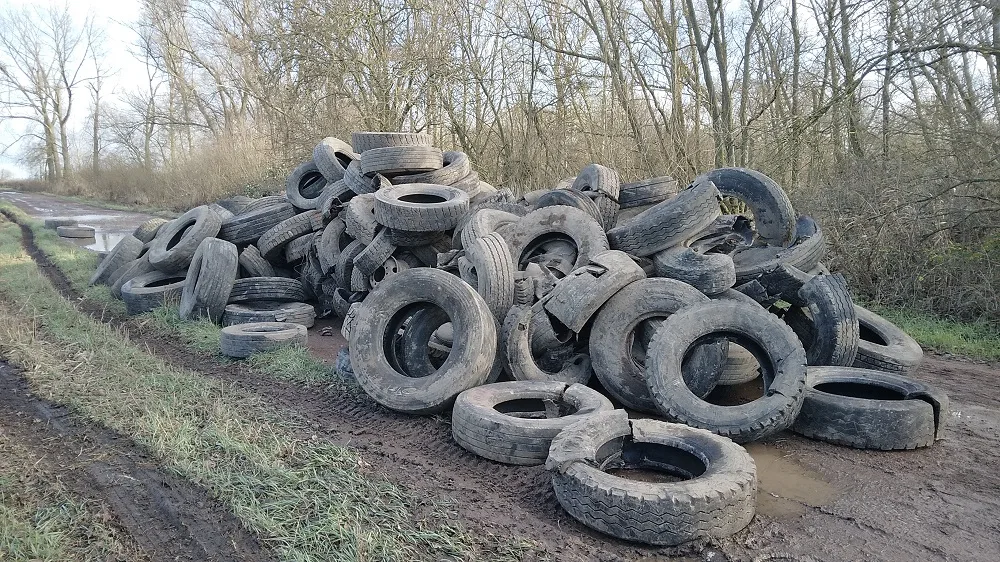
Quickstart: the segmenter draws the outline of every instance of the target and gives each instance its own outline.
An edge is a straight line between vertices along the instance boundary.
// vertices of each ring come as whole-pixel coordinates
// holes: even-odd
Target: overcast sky
[[[139,3],[135,0],[66,0],[75,21],[82,22],[89,14],[93,14],[96,26],[103,30],[106,38],[103,49],[106,54],[104,63],[115,72],[108,80],[109,98],[116,98],[121,92],[133,89],[141,83],[145,75],[144,67],[130,52],[137,36],[132,28],[139,16]],[[16,144],[0,155],[0,170],[6,170],[16,177],[25,177],[28,173],[16,161],[22,147]],[[23,133],[26,123],[0,120],[0,151],[2,151]],[[91,112],[89,96],[81,92],[81,105],[74,104],[72,119],[74,128],[77,132],[85,125]],[[47,6],[51,4],[62,6],[61,0],[0,0],[0,10],[16,9],[26,6]]]

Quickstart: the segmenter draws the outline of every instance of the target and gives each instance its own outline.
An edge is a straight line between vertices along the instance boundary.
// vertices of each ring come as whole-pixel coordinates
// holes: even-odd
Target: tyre
[[[597,314],[590,333],[589,348],[594,372],[609,395],[628,408],[654,414],[659,410],[647,387],[645,366],[648,338],[639,333],[650,320],[661,320],[690,305],[710,302],[706,296],[687,284],[667,278],[649,278],[631,283],[608,300]],[[690,365],[686,367],[688,387],[697,386],[699,396],[707,395],[714,387],[725,356],[724,350],[713,345],[700,348],[693,353],[705,355],[697,364],[714,363],[715,368],[697,369]]]
[[[224,355],[236,358],[246,358],[253,354],[272,351],[279,349],[298,345],[305,346],[307,341],[307,330],[305,326],[297,324],[284,322],[254,322],[229,326],[221,329],[220,340],[220,352]]]
[[[712,181],[724,197],[731,197],[743,202],[752,212],[753,225],[760,243],[774,247],[788,247],[794,239],[796,218],[791,203],[783,189],[772,179],[755,170],[740,168],[719,168],[700,176],[694,181]]]
[[[471,247],[472,243],[479,238],[495,232],[501,227],[518,221],[520,216],[504,211],[493,209],[484,208],[474,211],[470,211],[470,215],[467,221],[460,229],[456,226],[455,235],[452,239],[453,243],[457,243],[456,248],[459,249]]]
[[[390,147],[367,150],[360,157],[360,172],[366,176],[373,176],[379,174],[389,177],[397,174],[429,172],[443,168],[443,155],[440,149],[427,146],[405,146],[401,147]]]
[[[678,193],[679,185],[678,181],[668,176],[661,176],[624,184],[621,185],[618,200],[621,209],[628,209],[650,205],[654,205],[666,200]]]
[[[787,428],[791,425],[801,408],[806,374],[806,359],[804,349],[792,330],[776,317],[760,307],[729,301],[714,301],[688,307],[667,317],[649,345],[646,366],[646,379],[652,398],[667,419],[712,431],[741,443],[757,440]],[[741,405],[723,406],[710,403],[695,395],[683,379],[682,361],[696,343],[709,335],[721,335],[752,353],[760,364],[765,392],[760,398]]]
[[[137,259],[144,250],[144,244],[138,239],[131,235],[126,235],[111,251],[105,258],[101,260],[89,281],[90,286],[101,284],[105,285],[109,284],[110,280],[114,273],[127,264]]]
[[[295,208],[287,202],[269,204],[248,212],[244,212],[222,223],[218,237],[231,242],[239,246],[250,244],[256,244],[263,234],[278,224],[295,216]]]
[[[620,207],[618,203],[621,185],[621,181],[617,172],[607,167],[596,164],[591,164],[582,169],[572,185],[572,189],[583,193],[594,198],[593,201],[599,210],[599,221],[605,230],[611,229],[614,225],[615,217]]]
[[[754,380],[760,375],[759,370],[759,365],[755,357],[750,352],[738,345],[730,343],[725,365],[717,384],[720,386],[730,386],[743,384]]]
[[[903,374],[907,374],[915,370],[922,363],[923,355],[921,347],[914,339],[892,323],[878,315],[858,305],[855,305],[860,331],[860,338],[857,355],[853,366],[881,371]]]
[[[847,367],[810,367],[802,410],[792,428],[796,432],[811,438],[861,449],[902,450],[928,446],[942,437],[949,404],[947,396],[942,392],[929,386],[897,374]]]
[[[254,199],[241,195],[237,195],[230,197],[221,199],[215,203],[229,212],[235,215],[243,211]]]
[[[514,276],[515,268],[506,243],[500,235],[494,232],[475,240],[467,250],[467,259],[475,271],[475,287],[498,322],[502,322],[513,303],[514,297]]]
[[[314,305],[302,302],[256,301],[249,302],[228,304],[225,308],[222,318],[223,326],[256,322],[286,322],[300,324],[308,328],[315,324],[316,312]]]
[[[190,210],[168,224],[161,227],[155,238],[151,241],[148,253],[150,264],[161,271],[169,273],[184,271],[188,267],[202,241],[209,238],[214,238],[220,231],[222,222],[218,215],[205,206],[199,206]]]
[[[94,238],[96,232],[94,228],[87,226],[57,226],[55,229],[58,236],[66,238],[76,238],[81,239]]]
[[[533,208],[537,210],[545,207],[558,206],[566,206],[580,209],[599,222],[603,222],[601,212],[594,200],[583,193],[579,191],[571,189],[556,189],[549,190],[541,195],[534,204]]]
[[[313,248],[318,234],[311,232],[297,237],[290,241],[284,248],[284,260],[289,264],[295,264],[305,259]]]
[[[534,337],[534,332],[538,327],[538,322],[535,318],[536,314],[543,313],[541,308],[536,305],[535,307],[523,306],[512,307],[506,316],[501,332],[501,345],[507,358],[512,377],[520,381],[537,381],[587,384],[592,374],[590,357],[583,353],[577,353],[563,357],[558,371],[548,371],[543,369],[534,356],[531,343]]]
[[[806,308],[792,308],[783,316],[783,320],[791,327],[805,347],[808,365],[850,366],[855,363],[860,341],[860,327],[857,314],[844,278],[841,274],[816,276],[799,289],[799,295],[806,304]]]
[[[157,270],[149,264],[145,250],[140,253],[139,257],[118,269],[108,281],[113,295],[117,298],[121,299],[121,288],[125,283],[134,278]]]
[[[291,204],[300,210],[315,210],[322,201],[322,193],[328,182],[312,159],[297,166],[286,180],[286,197]]]
[[[531,211],[516,222],[504,226],[498,231],[508,244],[511,255],[518,270],[524,270],[530,260],[544,244],[554,241],[564,241],[570,243],[574,249],[575,259],[571,260],[570,270],[582,267],[588,263],[591,257],[609,249],[607,236],[599,223],[584,212],[572,207],[554,206]]]
[[[719,192],[711,182],[702,182],[694,184],[676,196],[655,206],[622,225],[608,231],[608,237],[611,247],[638,256],[648,256],[685,242],[714,221],[720,215],[719,204]]]
[[[791,266],[802,271],[809,271],[815,268],[825,254],[825,238],[821,230],[814,220],[807,216],[802,216],[797,223],[801,228],[797,231],[802,235],[797,235],[791,246],[781,249],[765,246],[755,246],[735,252],[732,257],[736,268],[737,284],[742,284],[785,265]]]
[[[65,218],[58,217],[54,218],[47,218],[43,220],[43,226],[48,229],[55,230],[60,226],[73,227],[78,226],[78,221],[73,218]]]
[[[451,246],[451,238],[446,233],[440,232],[420,232],[391,229],[387,229],[387,238],[390,243],[398,247],[418,247],[441,243],[443,242]]]
[[[275,205],[290,204],[284,196],[271,195],[273,196],[266,196],[251,200],[238,213],[234,213],[238,216],[250,214],[258,211],[264,208],[270,207]]]
[[[189,267],[181,297],[179,308],[179,316],[187,321],[203,317],[219,324],[238,272],[238,251],[232,243],[215,238],[206,238],[197,249]]]
[[[358,158],[350,145],[343,141],[334,137],[328,137],[319,142],[313,150],[313,161],[329,185],[341,180],[348,165]]]
[[[431,146],[432,142],[430,135],[423,133],[379,132],[353,132],[351,138],[351,143],[356,153],[360,154],[373,149],[401,146]]]
[[[444,231],[453,229],[461,218],[469,209],[469,196],[459,189],[447,186],[428,184],[407,184],[380,191],[375,194],[374,215],[378,223],[391,229],[420,232]]]
[[[372,242],[354,257],[354,269],[352,275],[360,276],[363,281],[358,287],[351,287],[355,290],[369,290],[369,278],[375,273],[396,250],[396,247],[388,241],[388,233],[386,229],[382,229],[375,237]]]
[[[130,316],[142,314],[168,304],[176,304],[181,297],[186,277],[175,273],[171,274],[158,271],[140,275],[124,283],[121,290],[122,299]]]
[[[754,517],[757,491],[756,465],[746,450],[729,440],[704,430],[650,419],[630,420],[623,409],[593,415],[570,426],[553,439],[545,466],[551,473],[556,499],[570,515],[588,527],[621,539],[657,545],[675,545],[697,539],[723,539],[746,527]],[[621,477],[611,472],[630,469],[665,473],[680,481],[648,482]]]
[[[351,359],[357,381],[363,389],[379,403],[393,410],[418,414],[439,412],[447,408],[462,391],[483,384],[490,375],[496,356],[497,333],[494,319],[483,299],[470,287],[458,278],[440,270],[416,267],[384,280],[358,308],[349,337]],[[463,338],[457,338],[447,359],[435,373],[426,377],[411,378],[393,368],[387,358],[386,345],[407,315],[406,308],[422,301],[442,308],[447,313],[456,333],[463,334]]]
[[[545,462],[552,439],[568,426],[599,412],[613,410],[613,404],[598,392],[583,385],[554,382],[516,381],[489,384],[464,391],[456,400],[452,414],[452,433],[454,440],[466,450],[488,459],[506,464],[523,465],[539,465]]]
[[[369,193],[352,198],[343,214],[345,225],[345,232],[351,237],[365,245],[370,244],[374,238],[379,228],[374,212],[375,206],[375,197]]]
[[[391,183],[383,176],[378,174],[373,177],[362,174],[360,160],[356,160],[349,165],[345,171],[343,180],[346,188],[357,195],[370,194],[374,193],[381,189],[391,187]]]
[[[232,285],[231,289],[227,295],[227,303],[240,303],[264,300],[268,301],[299,302],[307,300],[307,296],[301,282],[297,279],[282,277],[250,277],[236,280]]]
[[[238,261],[242,271],[241,278],[253,277],[276,277],[274,269],[270,263],[262,257],[256,246],[250,245],[245,248],[239,255]]]
[[[350,291],[351,287],[351,280],[353,276],[354,264],[354,259],[367,248],[362,242],[355,240],[349,244],[342,251],[338,257],[333,277],[337,286],[343,289]]]
[[[439,369],[444,360],[439,358],[437,362],[432,362],[430,344],[434,334],[440,327],[450,321],[447,315],[442,309],[435,307],[428,307],[417,310],[405,323],[405,328],[394,356],[389,357],[391,363],[397,371],[411,377],[419,378],[431,375]]]
[[[266,261],[273,262],[282,256],[286,245],[301,236],[322,230],[323,226],[322,214],[318,211],[310,210],[296,215],[277,224],[262,235],[256,244],[261,254]]]
[[[226,208],[216,203],[211,203],[206,206],[215,213],[223,223],[224,222],[236,216]]]
[[[471,173],[470,160],[464,152],[448,151],[443,153],[443,167],[427,172],[411,174],[407,173],[394,175],[391,180],[392,185],[397,185],[417,183],[445,185],[449,186],[459,181]]]
[[[547,311],[573,332],[579,333],[600,308],[619,291],[634,282],[645,278],[644,272],[628,254],[615,250],[609,250],[593,256],[588,265],[575,270],[569,275],[558,281],[545,302],[544,306]]]
[[[322,273],[326,275],[330,274],[336,265],[337,259],[341,251],[341,242],[346,230],[346,224],[341,218],[335,218],[326,226],[319,237],[316,242],[316,249]]]
[[[132,236],[138,239],[145,244],[149,242],[154,238],[161,227],[169,222],[168,220],[161,218],[155,217],[147,220],[142,223],[133,231]]]
[[[696,288],[707,295],[714,295],[730,289],[736,282],[736,270],[732,259],[729,255],[717,253],[703,254],[684,246],[661,251],[654,254],[653,259],[656,275],[678,280],[686,283]]]

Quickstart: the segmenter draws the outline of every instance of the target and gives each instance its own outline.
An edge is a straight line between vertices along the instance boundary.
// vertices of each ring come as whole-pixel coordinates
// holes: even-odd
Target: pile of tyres
[[[844,277],[824,267],[825,234],[813,218],[798,215],[778,183],[753,169],[723,168],[704,173],[683,189],[669,176],[628,183],[609,167],[593,164],[554,188],[515,194],[482,182],[463,152],[441,152],[424,133],[353,133],[351,144],[329,137],[288,177],[284,196],[236,197],[192,209],[171,222],[153,218],[120,243],[100,264],[91,282],[109,284],[133,315],[176,302],[182,318],[208,318],[223,325],[222,352],[237,357],[304,341],[316,315],[339,315],[347,345],[336,369],[387,409],[413,414],[451,413],[453,438],[465,449],[496,462],[547,467],[559,503],[580,522],[615,537],[657,545],[725,537],[745,527],[755,515],[757,479],[754,461],[741,445],[789,429],[804,436],[852,447],[888,450],[923,448],[940,438],[949,403],[943,393],[908,377],[923,359],[920,345],[896,326],[854,302]],[[629,478],[630,471],[656,473],[654,478]]]

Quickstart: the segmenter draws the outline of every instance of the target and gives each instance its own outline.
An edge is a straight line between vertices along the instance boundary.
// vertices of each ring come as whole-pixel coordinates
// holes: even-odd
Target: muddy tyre
[[[199,206],[190,210],[168,224],[161,227],[156,237],[151,241],[148,256],[151,265],[161,271],[168,273],[179,272],[187,269],[200,245],[205,239],[215,237],[220,231],[222,222],[218,215],[206,206]]]
[[[772,179],[754,170],[741,168],[718,168],[699,177],[694,181],[705,180],[713,182],[723,197],[733,197],[742,201],[751,209],[758,241],[770,246],[787,247],[794,239],[796,217],[791,203],[783,189]]]
[[[73,227],[78,225],[78,220],[71,218],[65,218],[58,217],[54,218],[47,218],[43,220],[43,226],[47,229],[55,230],[59,227]]]
[[[748,351],[740,346],[731,344],[730,343],[725,364],[721,375],[718,380],[718,386],[727,386],[743,384],[756,379],[759,375],[758,370],[759,366],[755,357]]]
[[[117,298],[121,299],[121,288],[125,283],[134,278],[157,270],[148,263],[148,257],[145,250],[140,253],[139,257],[118,269],[111,277],[108,281],[113,295]]]
[[[552,382],[516,381],[484,385],[464,391],[456,400],[452,415],[452,435],[456,442],[467,450],[485,458],[506,464],[523,465],[539,465],[545,462],[552,439],[568,426],[596,413],[613,409],[611,402],[598,392],[583,385]]]
[[[624,410],[616,410],[593,415],[567,428],[552,441],[546,467],[551,473],[556,498],[568,513],[586,526],[621,539],[656,545],[675,545],[697,539],[723,539],[746,527],[755,514],[757,483],[755,463],[746,450],[729,440],[704,430],[650,419],[629,420]],[[606,471],[618,468],[637,468],[665,472],[684,479],[676,482],[653,483],[621,478]]]
[[[814,366],[850,366],[855,363],[860,343],[860,327],[856,310],[847,287],[846,281],[841,274],[816,276],[799,289],[799,295],[808,305],[804,308],[794,308],[788,311],[783,318],[801,340],[806,350],[808,364]]]
[[[494,319],[485,302],[473,289],[457,277],[436,269],[418,268],[405,271],[382,282],[358,308],[349,339],[352,362],[356,378],[363,389],[379,403],[393,410],[418,414],[439,412],[447,408],[462,391],[483,384],[490,375],[496,355],[497,335]],[[465,335],[456,339],[448,357],[435,373],[426,377],[413,378],[397,371],[388,361],[385,343],[392,339],[387,337],[397,330],[407,307],[424,301],[439,306],[447,313],[456,333]]]
[[[148,312],[167,304],[175,304],[179,301],[185,283],[186,277],[176,273],[172,274],[155,271],[132,278],[121,287],[122,299],[130,316],[134,316]]]
[[[590,357],[583,353],[575,353],[561,361],[560,371],[552,372],[544,370],[535,359],[532,347],[534,332],[539,326],[536,314],[547,314],[539,305],[533,306],[515,306],[510,309],[503,324],[501,332],[501,345],[507,359],[512,377],[520,381],[537,381],[587,384],[592,374]]]
[[[302,302],[256,301],[228,304],[225,308],[221,323],[225,326],[255,322],[285,322],[299,324],[308,327],[315,325],[316,311],[313,305]]]
[[[307,341],[307,327],[302,325],[284,322],[253,322],[228,326],[222,329],[220,335],[220,352],[224,355],[235,358],[246,358],[253,354],[267,352],[298,345],[305,346]]]
[[[345,232],[352,238],[366,245],[371,243],[380,228],[374,214],[375,204],[375,196],[370,194],[356,196],[351,200],[342,215],[345,223]]]
[[[599,222],[602,222],[602,218],[601,211],[593,200],[582,192],[571,189],[554,189],[543,193],[537,200],[533,208],[537,210],[542,208],[554,206],[566,206],[580,209]]]
[[[88,226],[77,226],[57,226],[55,229],[58,236],[65,238],[86,239],[95,237],[95,229]]]
[[[205,317],[216,323],[220,322],[238,272],[238,254],[235,244],[215,238],[206,238],[197,249],[188,270],[178,310],[181,318],[191,320]]]
[[[861,449],[902,450],[928,446],[941,437],[948,414],[948,398],[944,393],[927,385],[896,374],[848,367],[809,367],[804,404],[792,430],[810,438]]]
[[[475,240],[467,250],[467,256],[468,262],[475,271],[475,287],[484,300],[498,322],[502,322],[514,301],[514,276],[515,268],[506,243],[500,235],[494,232]]]
[[[447,186],[430,184],[407,184],[380,191],[375,194],[374,215],[378,223],[391,229],[420,232],[444,231],[453,229],[469,209],[469,195],[459,189]]]
[[[593,255],[609,250],[608,238],[600,224],[593,218],[579,209],[563,206],[555,206],[538,209],[527,214],[515,223],[507,224],[498,231],[507,242],[517,270],[524,270],[533,251],[541,245],[552,240],[570,240],[576,250],[576,259],[570,268],[574,269],[585,266]]]
[[[463,152],[450,151],[443,153],[443,167],[428,172],[399,174],[392,177],[391,184],[396,185],[418,183],[444,185],[449,186],[458,182],[470,174],[471,168],[469,157]]]
[[[112,276],[122,267],[137,259],[144,249],[144,243],[132,235],[126,235],[99,264],[89,280],[89,285],[109,284]]]
[[[579,333],[602,306],[618,292],[631,283],[645,278],[645,273],[628,254],[615,250],[609,250],[592,256],[589,265],[577,269],[556,283],[544,305],[549,313],[572,331]]]
[[[296,215],[277,224],[262,235],[256,245],[266,261],[273,262],[282,256],[287,245],[301,236],[321,230],[323,226],[322,214],[318,211],[312,210]]]
[[[443,165],[443,155],[440,149],[428,146],[400,146],[366,150],[360,157],[360,172],[366,176],[373,176],[379,174],[386,176],[405,173],[417,173],[428,172],[441,169]]]
[[[322,273],[325,275],[330,274],[335,267],[341,250],[341,241],[344,235],[346,228],[344,221],[339,218],[335,218],[326,226],[319,237],[316,242],[316,250]]]
[[[919,344],[911,337],[892,323],[878,315],[858,305],[855,305],[860,331],[860,338],[857,355],[854,362],[855,367],[902,374],[908,374],[919,366],[923,358],[923,353]]]
[[[629,221],[608,231],[608,237],[611,247],[638,256],[645,257],[683,243],[713,222],[720,214],[719,203],[719,192],[711,181],[694,184],[674,197],[657,205],[638,215]]]
[[[804,348],[793,331],[776,317],[760,307],[725,301],[714,301],[688,307],[668,317],[649,345],[646,366],[646,379],[652,398],[667,419],[712,431],[741,443],[757,440],[787,428],[792,424],[802,405],[806,374],[806,360]],[[762,397],[742,405],[724,406],[712,404],[695,395],[683,378],[682,364],[690,349],[699,341],[713,334],[722,335],[753,354],[760,365],[765,391]]]

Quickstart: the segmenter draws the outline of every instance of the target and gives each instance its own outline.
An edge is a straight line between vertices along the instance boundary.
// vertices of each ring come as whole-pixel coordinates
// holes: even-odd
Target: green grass
[[[472,538],[437,506],[400,488],[367,468],[369,464],[351,450],[311,438],[311,432],[282,416],[258,396],[228,384],[171,366],[129,343],[124,335],[84,314],[60,296],[21,248],[18,226],[0,220],[0,353],[26,368],[24,372],[39,395],[70,405],[76,412],[134,439],[183,476],[208,488],[285,560],[357,560],[506,559],[519,557],[520,540]]]
[[[915,339],[924,347],[936,352],[947,353],[985,361],[1000,361],[1000,330],[983,323],[964,323],[940,318],[928,313],[866,304],[867,308],[896,324]]]

